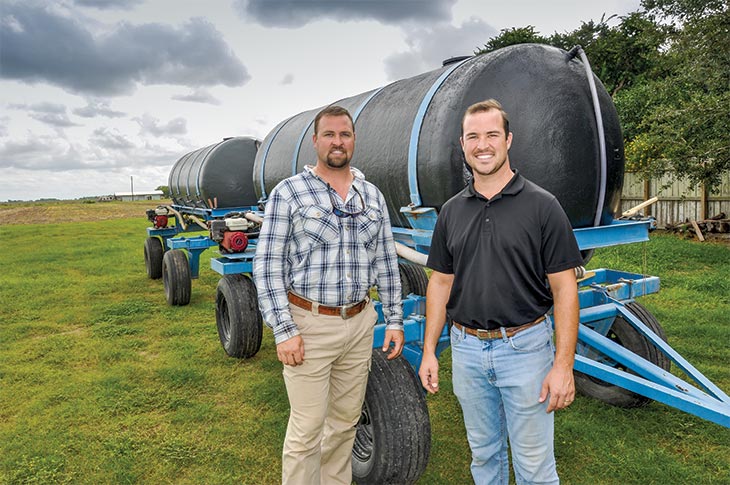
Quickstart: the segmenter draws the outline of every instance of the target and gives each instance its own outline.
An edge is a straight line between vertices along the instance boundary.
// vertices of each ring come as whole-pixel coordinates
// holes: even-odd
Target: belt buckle
[[[340,307],[340,315],[343,320],[349,319],[349,317],[347,315],[347,310],[353,306],[355,305],[351,304],[349,305],[345,305]]]
[[[488,340],[492,338],[490,330],[482,329],[476,329],[476,334],[477,338],[484,340]]]
[[[365,298],[367,299],[363,300],[338,307],[340,308],[340,315],[343,320],[345,320],[351,318],[351,316],[347,316],[347,312],[348,310],[357,306],[361,304],[366,300],[369,300],[369,298]]]

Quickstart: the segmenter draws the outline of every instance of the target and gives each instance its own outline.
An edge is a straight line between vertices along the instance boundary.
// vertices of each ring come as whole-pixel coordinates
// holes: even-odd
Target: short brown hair
[[[330,105],[321,110],[316,116],[314,120],[314,134],[316,135],[318,132],[318,127],[320,119],[325,116],[347,116],[349,119],[353,128],[354,133],[354,123],[352,118],[348,110],[340,106],[336,105]]]
[[[508,137],[509,133],[509,119],[501,104],[496,100],[491,98],[474,104],[468,107],[462,119],[462,136],[463,134],[463,126],[466,116],[478,113],[491,111],[492,110],[496,110],[501,113],[503,120],[503,126],[505,133],[505,137]]]

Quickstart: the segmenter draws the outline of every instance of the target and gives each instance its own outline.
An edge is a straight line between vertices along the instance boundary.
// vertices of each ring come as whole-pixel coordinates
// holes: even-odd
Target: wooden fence
[[[730,218],[730,173],[725,173],[718,193],[711,194],[701,186],[690,190],[686,181],[669,182],[669,176],[648,180],[642,180],[638,174],[626,172],[624,176],[624,183],[620,211],[623,212],[655,196],[660,200],[640,212],[646,215],[650,215],[656,218],[658,227],[663,228],[670,224],[675,224],[695,220],[704,220],[712,217],[722,212],[726,214],[725,218]]]

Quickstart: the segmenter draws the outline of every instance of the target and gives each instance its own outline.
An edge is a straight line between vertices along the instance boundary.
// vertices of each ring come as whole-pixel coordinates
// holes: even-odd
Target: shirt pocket
[[[359,240],[366,248],[371,249],[377,245],[378,237],[381,228],[383,217],[383,213],[381,209],[373,206],[366,206],[361,215],[357,218],[358,222],[358,236]]]
[[[301,217],[303,231],[312,246],[316,246],[339,240],[339,225],[330,209],[317,205],[314,205],[301,208],[299,212]]]

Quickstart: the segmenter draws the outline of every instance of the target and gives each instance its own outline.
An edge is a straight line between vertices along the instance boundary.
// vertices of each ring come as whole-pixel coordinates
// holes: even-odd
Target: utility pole
[[[133,176],[130,176],[131,190],[131,200],[134,201],[134,189],[133,180]]]

